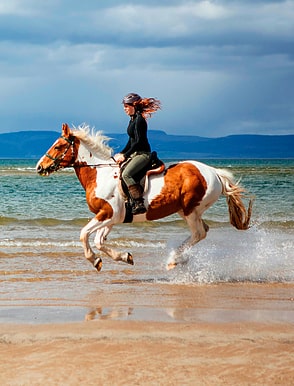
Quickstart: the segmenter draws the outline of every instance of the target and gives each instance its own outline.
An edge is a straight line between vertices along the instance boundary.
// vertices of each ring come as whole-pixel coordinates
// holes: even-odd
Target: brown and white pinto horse
[[[120,171],[119,167],[112,158],[112,150],[107,144],[108,139],[100,133],[90,134],[87,126],[71,129],[67,124],[62,124],[62,134],[37,164],[36,169],[40,175],[46,176],[62,168],[73,167],[80,182],[85,190],[86,198],[89,208],[96,216],[81,230],[80,239],[83,245],[85,256],[99,272],[102,266],[102,261],[100,257],[96,257],[90,246],[89,237],[92,233],[97,232],[94,241],[97,248],[115,260],[133,264],[133,259],[130,253],[117,251],[108,247],[104,243],[113,225],[124,222],[126,211],[124,198],[120,188]],[[234,182],[231,173],[225,170],[217,169],[196,161],[183,161],[168,167],[162,174],[148,176],[148,187],[144,193],[144,200],[147,210],[145,214],[134,215],[133,222],[149,221],[159,219],[177,213],[186,221],[191,231],[191,236],[171,254],[167,263],[167,269],[173,268],[178,264],[184,262],[183,251],[206,237],[209,228],[201,218],[203,214],[222,194],[226,196],[231,224],[238,229],[245,230],[249,228],[252,204],[251,199],[247,211],[241,199],[244,189]]]

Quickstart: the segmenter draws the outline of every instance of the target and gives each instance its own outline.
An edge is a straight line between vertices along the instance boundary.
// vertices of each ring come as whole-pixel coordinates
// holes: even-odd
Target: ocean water
[[[168,299],[175,299],[175,293],[191,288],[236,283],[293,285],[294,278],[294,160],[201,160],[212,166],[229,169],[255,199],[253,209],[251,229],[239,232],[229,224],[227,205],[224,196],[202,216],[210,227],[207,238],[185,252],[190,262],[171,271],[166,271],[165,264],[173,249],[189,236],[189,231],[184,222],[176,215],[150,223],[117,225],[110,233],[107,243],[114,248],[131,252],[135,262],[134,266],[114,262],[102,254],[103,264],[102,272],[97,273],[85,259],[79,239],[80,229],[93,217],[86,204],[84,192],[73,170],[69,169],[44,177],[38,176],[35,171],[36,160],[6,160],[0,161],[0,321],[65,320],[67,313],[70,320],[80,320],[83,314],[102,317],[115,313],[122,317],[134,313],[134,303],[146,319],[148,305],[160,307],[160,299],[165,296],[167,309],[171,306]],[[27,307],[34,311],[28,315],[23,311]]]

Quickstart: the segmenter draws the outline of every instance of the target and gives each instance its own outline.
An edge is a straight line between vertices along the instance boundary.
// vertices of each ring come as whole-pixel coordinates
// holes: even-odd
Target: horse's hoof
[[[132,255],[128,252],[127,257],[127,258],[126,262],[131,265],[134,265],[134,263]]]
[[[95,259],[94,264],[93,264],[95,268],[96,268],[98,272],[102,269],[102,259],[99,257]]]
[[[171,270],[175,268],[177,265],[178,264],[174,262],[170,262],[172,263],[167,264],[166,268],[167,270]]]

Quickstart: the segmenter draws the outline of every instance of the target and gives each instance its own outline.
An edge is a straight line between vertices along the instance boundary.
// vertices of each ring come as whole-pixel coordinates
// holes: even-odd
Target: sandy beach
[[[237,285],[205,287],[202,292],[213,291],[214,300],[204,305],[202,300],[195,300],[193,308],[197,315],[188,322],[182,318],[167,322],[163,321],[156,309],[148,308],[153,320],[132,320],[113,311],[108,315],[98,310],[87,313],[84,321],[77,322],[43,323],[33,324],[1,323],[0,346],[1,363],[0,368],[0,385],[7,385],[141,385],[294,385],[294,324],[292,319],[294,306],[292,285],[264,286],[249,286],[250,290],[242,301],[238,293],[245,292],[247,285]],[[192,310],[191,304],[183,302],[182,306],[187,312]],[[199,318],[200,314],[210,315],[209,321]],[[230,293],[232,302],[227,302]]]
[[[250,323],[206,324],[166,323],[154,322],[97,321],[69,324],[37,325],[2,325],[0,346],[1,362],[0,385],[170,385],[294,385],[294,325],[281,324],[275,325]]]

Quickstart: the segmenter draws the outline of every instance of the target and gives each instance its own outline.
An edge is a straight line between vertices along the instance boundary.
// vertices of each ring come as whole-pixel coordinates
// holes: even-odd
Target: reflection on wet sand
[[[130,307],[125,309],[123,308],[108,308],[97,307],[97,308],[92,310],[86,314],[85,319],[86,321],[95,320],[106,320],[110,319],[117,320],[121,320],[126,318],[130,315],[132,314],[133,308]]]
[[[140,321],[155,322],[153,321],[184,323],[233,323],[237,322],[274,323],[288,323],[294,320],[294,309],[281,311],[260,309],[262,310],[232,309],[201,309],[171,308],[167,309],[161,308],[148,308],[132,307],[120,308],[98,307],[86,313],[85,318],[86,321],[101,320],[117,320]]]
[[[249,321],[254,322],[293,323],[294,317],[293,284],[274,284],[226,283],[215,285],[172,285],[168,282],[156,283],[141,282],[137,283],[126,281],[123,285],[116,283],[109,286],[107,290],[101,289],[90,292],[87,297],[88,306],[90,310],[85,317],[86,320],[101,320],[105,319],[120,320],[178,322],[199,323],[208,322],[217,323]]]

